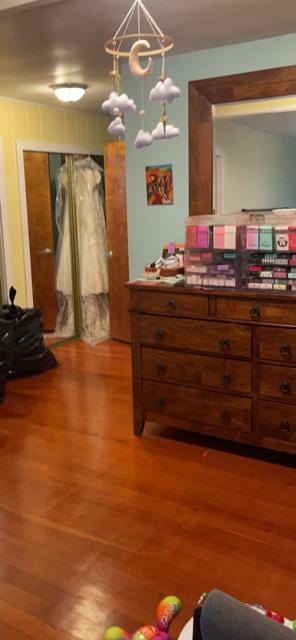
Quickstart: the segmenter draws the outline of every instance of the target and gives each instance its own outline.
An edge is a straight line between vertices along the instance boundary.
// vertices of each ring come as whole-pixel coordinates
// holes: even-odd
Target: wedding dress
[[[73,181],[72,188],[76,211],[79,257],[80,289],[83,332],[81,337],[88,342],[103,340],[109,337],[108,271],[107,266],[107,247],[105,217],[99,188],[101,184],[101,176],[100,167],[89,157],[73,162]],[[68,170],[64,164],[57,173],[56,221],[59,233],[57,252],[56,271],[56,288],[58,304],[58,313],[56,325],[56,335],[62,337],[75,335],[71,257],[71,236],[69,210],[68,181]]]

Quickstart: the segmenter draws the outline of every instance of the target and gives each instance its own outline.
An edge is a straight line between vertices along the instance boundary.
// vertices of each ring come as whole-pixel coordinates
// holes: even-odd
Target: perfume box
[[[275,234],[276,246],[277,251],[285,251],[289,250],[289,243],[288,226],[276,226],[275,230]]]
[[[273,226],[261,225],[259,228],[259,249],[261,250],[265,250],[269,251],[273,249]]]
[[[225,286],[228,287],[235,287],[236,285],[236,279],[231,277],[227,278],[225,278]]]
[[[237,244],[238,236],[237,238],[238,230],[236,225],[225,225],[224,228],[224,248],[227,249],[235,249],[237,248]]]
[[[197,229],[196,225],[188,225],[186,228],[186,244],[188,248],[196,248],[197,246]]]
[[[290,251],[294,251],[296,248],[296,226],[289,226],[288,229],[289,245],[289,249]]]
[[[213,228],[213,248],[218,249],[224,249],[224,235],[225,235],[224,231],[225,227],[221,225],[214,225]]]
[[[248,266],[248,271],[251,272],[255,272],[260,273],[262,270],[262,266],[260,265],[252,265],[252,264]]]
[[[258,250],[259,246],[259,228],[256,226],[247,226],[246,237],[246,249],[254,250]]]
[[[204,226],[198,225],[196,228],[196,247],[205,249],[209,248],[209,228],[208,226]]]
[[[280,284],[276,283],[273,285],[273,289],[276,290],[286,290],[288,289],[288,285],[286,284]]]

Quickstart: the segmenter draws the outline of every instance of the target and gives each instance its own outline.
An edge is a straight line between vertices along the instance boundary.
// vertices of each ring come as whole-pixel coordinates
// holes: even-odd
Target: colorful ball
[[[157,624],[158,628],[162,631],[167,631],[174,617],[178,614],[181,609],[182,605],[180,599],[175,596],[167,596],[160,602],[157,608],[156,615]]]
[[[103,638],[103,640],[124,640],[129,638],[129,635],[127,631],[122,628],[118,626],[110,626],[105,632]]]
[[[153,625],[145,625],[138,629],[133,635],[131,640],[151,640],[156,637],[158,633],[158,629]]]

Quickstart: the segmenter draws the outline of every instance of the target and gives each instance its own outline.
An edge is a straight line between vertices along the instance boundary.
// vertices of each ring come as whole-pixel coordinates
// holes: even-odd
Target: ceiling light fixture
[[[120,83],[121,79],[119,65],[120,59],[128,60],[130,72],[137,79],[141,79],[142,83],[141,98],[141,104],[139,114],[142,120],[142,125],[136,136],[135,145],[138,148],[149,146],[156,140],[175,137],[179,134],[179,129],[168,123],[167,105],[180,95],[180,89],[176,87],[171,79],[166,77],[165,70],[165,54],[172,49],[174,43],[171,37],[164,34],[141,0],[134,0],[133,4],[113,37],[105,43],[105,50],[113,59],[113,66],[110,74],[113,81],[113,90],[102,105],[103,112],[110,114],[113,119],[107,130],[110,134],[119,137],[123,137],[125,132],[125,125],[122,118],[126,112],[135,112],[137,108],[135,102],[124,93],[120,93]],[[152,58],[158,56],[160,60],[161,68],[157,83],[149,93],[149,102],[157,102],[161,104],[161,112],[160,121],[151,133],[145,130],[145,111],[143,81],[145,77],[151,75],[153,68],[153,62]],[[139,61],[146,58],[146,65],[142,66]]]
[[[76,102],[82,98],[85,93],[88,86],[84,84],[74,83],[64,83],[60,84],[50,85],[56,96],[60,101],[65,102]]]

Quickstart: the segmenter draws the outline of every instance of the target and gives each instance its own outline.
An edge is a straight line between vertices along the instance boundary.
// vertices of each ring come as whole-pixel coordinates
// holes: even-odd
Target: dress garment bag
[[[82,339],[88,342],[94,342],[109,339],[109,319],[107,250],[106,227],[100,187],[102,178],[100,168],[89,156],[87,158],[73,162],[73,181],[72,188],[76,211],[78,252],[77,260],[79,276],[80,302],[82,318]],[[56,287],[59,311],[57,321],[56,334],[62,336],[73,335],[74,329],[74,309],[72,285],[71,254],[71,238],[68,189],[68,173],[67,168],[64,164],[58,172],[57,181],[58,186],[57,193],[56,220],[59,231],[59,237],[57,253],[56,282]]]

